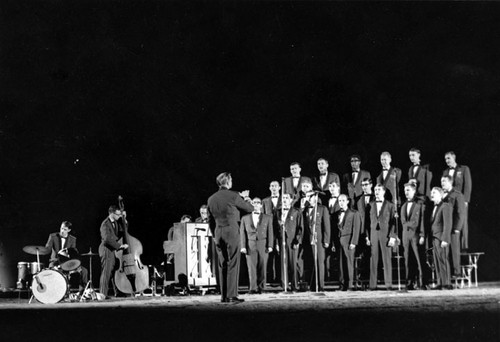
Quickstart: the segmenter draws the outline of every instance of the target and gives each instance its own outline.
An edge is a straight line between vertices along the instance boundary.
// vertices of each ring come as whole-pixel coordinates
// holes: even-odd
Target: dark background
[[[216,189],[215,176],[224,170],[232,173],[236,190],[250,189],[252,195],[267,196],[269,181],[289,175],[289,162],[301,161],[304,175],[315,176],[318,157],[330,159],[330,170],[341,174],[349,170],[349,154],[361,154],[364,168],[376,176],[380,171],[379,152],[391,151],[394,166],[402,168],[405,182],[409,165],[408,148],[420,147],[424,164],[429,162],[437,181],[444,167],[444,152],[455,150],[458,162],[470,166],[474,183],[470,208],[470,250],[487,252],[480,262],[480,280],[499,280],[499,254],[498,205],[495,195],[498,188],[499,149],[500,51],[498,42],[500,5],[495,3],[381,3],[293,2],[193,3],[126,1],[67,3],[63,1],[4,1],[0,6],[0,168],[1,172],[0,227],[2,284],[15,281],[17,261],[35,261],[21,250],[26,244],[44,245],[49,233],[57,231],[62,220],[73,221],[80,251],[97,250],[100,241],[99,226],[119,194],[124,197],[132,235],[144,243],[143,263],[160,264],[163,254],[162,245],[169,227],[185,213],[197,217],[199,207]]]

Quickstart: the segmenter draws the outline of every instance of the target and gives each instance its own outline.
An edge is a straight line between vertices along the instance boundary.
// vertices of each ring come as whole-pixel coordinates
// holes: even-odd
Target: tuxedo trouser
[[[340,252],[339,265],[339,269],[342,269],[343,279],[344,282],[342,283],[342,287],[351,289],[353,287],[354,271],[355,252],[355,248],[349,249],[350,242],[349,244],[350,237],[346,241],[342,241],[342,237],[340,242],[342,249]]]
[[[109,283],[113,274],[115,267],[116,261],[115,252],[106,247],[102,243],[99,247],[99,253],[101,261],[101,265],[100,288],[100,293],[108,297]]]
[[[291,246],[292,242],[288,242],[285,249],[286,256],[287,270],[288,270],[287,277],[287,282],[291,284],[292,290],[298,290],[298,273],[297,268],[298,250],[298,246],[295,250]],[[280,254],[279,252],[280,259],[280,264],[282,261],[283,246],[280,245]],[[281,281],[284,290],[286,285],[287,288],[289,284],[284,284],[283,279],[283,272],[282,270]],[[283,271],[283,265],[281,264],[281,268]]]
[[[236,297],[238,296],[239,263],[240,261],[240,239],[239,228],[230,226],[226,226],[222,227],[216,227],[215,232],[215,240],[219,264],[219,285],[221,289],[221,295],[222,299]]]
[[[437,285],[446,286],[450,285],[451,282],[450,277],[450,269],[448,257],[449,257],[449,247],[442,248],[440,239],[433,237],[433,252],[437,281]]]
[[[324,286],[325,264],[325,250],[319,241],[316,245],[311,245],[309,241],[304,241],[303,245],[304,249],[303,253],[304,263],[304,280],[310,284],[311,290],[315,290],[316,283],[315,280],[316,277],[315,272],[314,257],[315,247],[317,250],[318,287],[323,290]]]
[[[386,245],[388,240],[387,236],[383,236],[379,231],[373,230],[371,233],[371,251],[370,274],[370,280],[369,287],[373,289],[377,287],[378,270],[379,248],[382,255],[384,274],[384,281],[387,288],[392,287],[392,263],[391,259],[392,253],[392,248]]]
[[[248,247],[246,257],[249,279],[249,291],[263,290],[266,284],[266,280],[267,264],[268,254],[266,251],[266,246],[267,240],[248,240]]]
[[[460,253],[461,249],[460,240],[460,231],[456,232],[452,230],[450,245],[449,247],[450,249],[451,256],[453,268],[453,272],[452,274],[456,276],[460,276],[461,275],[461,271],[460,264],[461,259]]]
[[[462,249],[468,249],[469,247],[469,224],[468,217],[469,209],[468,204],[465,208],[464,216],[464,223],[461,235],[461,245]]]
[[[418,250],[418,242],[419,236],[416,235],[414,230],[404,228],[402,237],[403,239],[403,244],[405,263],[405,272],[407,284],[410,281],[414,279],[415,275],[413,264],[410,261],[410,247],[413,251],[413,254],[415,257],[417,265],[419,286],[423,285],[422,284],[422,266],[420,258],[420,254]]]

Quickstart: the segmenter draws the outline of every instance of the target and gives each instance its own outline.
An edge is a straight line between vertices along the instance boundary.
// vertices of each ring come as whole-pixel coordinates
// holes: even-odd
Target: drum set
[[[23,251],[31,255],[36,255],[36,262],[18,262],[17,266],[18,270],[17,290],[31,290],[32,294],[30,304],[34,297],[40,302],[46,304],[50,304],[57,303],[63,300],[73,302],[78,301],[101,300],[105,297],[95,291],[92,284],[92,257],[98,255],[90,249],[88,253],[79,255],[78,251],[74,248],[65,248],[60,250],[57,254],[57,265],[46,269],[44,264],[40,262],[40,256],[47,255],[51,252],[50,249],[42,246],[28,245],[23,248]],[[84,289],[80,289],[81,277],[81,257],[89,257],[90,271],[90,277]],[[76,292],[71,290],[76,288]],[[27,284],[31,284],[30,288]]]

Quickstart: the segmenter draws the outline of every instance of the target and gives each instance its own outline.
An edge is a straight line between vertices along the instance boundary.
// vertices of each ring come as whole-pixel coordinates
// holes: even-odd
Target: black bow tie
[[[326,176],[327,175],[326,171],[325,173],[320,173],[320,176]]]
[[[292,177],[294,179],[299,179],[301,177],[294,177],[296,176]]]
[[[407,203],[411,203],[415,201],[414,200],[408,200]]]
[[[389,171],[389,169],[385,168],[384,167],[383,171]]]
[[[455,167],[449,167],[450,170],[455,170]]]
[[[283,208],[283,211],[287,211],[291,208]]]
[[[364,194],[365,197],[371,197],[371,194]]]
[[[280,196],[272,196],[272,198],[278,198]]]
[[[419,165],[421,164],[417,163],[413,165],[415,166],[413,167],[416,167],[421,166]]]
[[[359,170],[353,170],[353,173],[359,173]]]
[[[345,210],[343,209],[340,210],[341,213],[345,213]]]
[[[257,212],[253,212],[254,215],[259,215],[261,213]]]
[[[384,202],[382,201],[376,200],[378,201],[375,202],[380,203]]]

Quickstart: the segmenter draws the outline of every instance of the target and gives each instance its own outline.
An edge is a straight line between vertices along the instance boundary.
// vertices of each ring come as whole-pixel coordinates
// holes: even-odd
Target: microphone
[[[326,195],[324,192],[317,190],[313,190],[311,191],[307,191],[309,192],[305,193],[301,191],[301,194],[303,194],[303,197],[309,197],[317,194]]]

